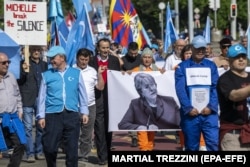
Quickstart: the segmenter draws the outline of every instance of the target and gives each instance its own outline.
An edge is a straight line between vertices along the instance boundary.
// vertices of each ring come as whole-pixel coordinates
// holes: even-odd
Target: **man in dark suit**
[[[107,78],[107,70],[115,70],[120,71],[121,65],[119,60],[117,56],[114,52],[110,51],[110,43],[109,39],[103,38],[97,42],[97,48],[98,54],[91,59],[89,63],[89,65],[93,67],[94,67],[97,71],[99,66],[104,66],[102,67],[106,69],[102,74],[105,85],[104,90],[102,91],[95,89],[96,105],[96,117],[94,129],[96,148],[97,146],[97,153],[99,160],[99,164],[102,165],[106,164],[107,160],[107,154],[108,150],[106,150],[111,148],[112,136],[112,132],[108,132],[108,123],[109,117],[108,102]]]
[[[40,160],[45,159],[41,142],[42,134],[42,129],[36,124],[36,136],[35,141],[34,143],[32,135],[33,123],[33,117],[36,113],[37,104],[37,99],[41,81],[42,76],[40,74],[45,71],[49,68],[48,67],[47,63],[41,60],[42,57],[41,52],[42,51],[40,46],[30,46],[30,52],[29,63],[31,64],[26,64],[23,59],[21,62],[22,65],[20,78],[18,81],[22,98],[23,108],[23,122],[25,127],[25,131],[27,140],[26,149],[26,157],[24,158],[28,162],[35,162],[35,159]],[[29,72],[25,72],[25,71],[28,67],[29,68]]]
[[[148,130],[169,129],[178,129],[180,120],[179,108],[173,97],[167,96],[163,96],[157,95],[157,88],[156,83],[154,79],[151,75],[144,73],[140,73],[135,76],[134,80],[136,89],[140,97],[132,100],[128,109],[121,121],[118,125],[119,129],[130,130]]]

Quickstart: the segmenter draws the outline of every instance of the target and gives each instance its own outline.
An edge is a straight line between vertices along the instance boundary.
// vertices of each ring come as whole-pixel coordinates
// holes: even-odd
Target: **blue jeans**
[[[38,122],[35,122],[36,130],[35,142],[34,143],[32,135],[33,123],[33,118],[36,113],[36,107],[35,105],[32,107],[23,107],[23,122],[24,124],[27,141],[26,148],[26,153],[27,157],[31,156],[35,154],[39,154],[43,153],[43,147],[41,142],[42,138],[42,135],[43,131],[37,123]]]

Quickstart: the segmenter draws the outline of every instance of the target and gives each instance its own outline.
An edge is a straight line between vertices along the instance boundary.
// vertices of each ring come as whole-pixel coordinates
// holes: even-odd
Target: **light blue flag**
[[[88,12],[92,11],[92,7],[89,0],[72,0],[73,2],[74,7],[76,11],[77,16],[79,16],[80,15],[82,10],[83,10],[84,6],[84,2],[86,4],[87,10]]]
[[[146,41],[146,42],[150,48],[152,45],[152,44],[146,31],[143,25],[142,28],[142,33]]]
[[[56,21],[52,21],[51,24],[51,28],[50,32],[51,36],[50,43],[50,47],[60,45],[59,35],[57,22]]]
[[[56,20],[57,24],[57,25],[61,25],[60,24],[64,19],[64,17],[62,9],[61,0],[50,0],[49,3],[49,8],[48,19],[52,21]]]
[[[8,35],[1,29],[0,30],[0,52],[2,52],[6,54],[8,57],[10,61],[11,59],[11,64],[9,66],[9,71],[13,73],[17,80],[20,76],[20,63],[21,59],[20,50],[20,46]]]
[[[250,24],[249,24],[245,34],[246,37],[248,34],[248,32],[250,28]]]
[[[211,17],[207,16],[206,24],[203,35],[207,43],[211,43],[211,38],[210,40],[211,35],[211,31],[210,27],[211,29],[210,22],[210,18]]]
[[[247,32],[246,36],[247,34],[247,54],[249,61],[250,59],[250,23],[248,26]]]
[[[95,47],[94,42],[93,34],[92,32],[91,25],[89,19],[88,13],[86,7],[85,3],[83,9],[73,26],[70,32],[69,33],[67,42],[66,47],[67,63],[72,66],[74,63],[75,65],[76,56],[76,52],[81,48],[86,48],[94,52]]]
[[[59,42],[61,46],[65,49],[66,47],[67,40],[69,32],[69,30],[67,26],[65,21],[63,21],[58,27],[58,32]]]
[[[172,21],[171,12],[169,4],[169,1],[166,9],[166,23],[165,34],[164,49],[164,53],[168,53],[168,50],[171,45],[178,39],[179,39]]]
[[[11,64],[9,66],[9,71],[13,73],[16,79],[19,79],[20,77],[20,64],[21,58],[20,53],[16,53],[15,56],[14,56],[9,59],[11,62]]]

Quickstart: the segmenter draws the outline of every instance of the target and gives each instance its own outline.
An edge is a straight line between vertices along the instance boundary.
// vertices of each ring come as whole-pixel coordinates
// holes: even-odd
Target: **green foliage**
[[[174,10],[174,4],[175,0],[131,0],[146,30],[151,28],[155,34],[160,38],[160,28],[159,17],[160,9],[157,7],[160,2],[170,3],[171,10]],[[227,0],[220,0],[220,7],[217,11],[217,28],[223,30],[230,27],[230,5],[231,1]],[[214,11],[211,9],[209,9],[208,0],[193,0],[193,8],[195,9],[196,7],[200,9],[200,18],[201,28],[204,28],[206,21],[207,14],[213,21],[214,24]],[[247,0],[237,0],[237,23],[242,23],[242,27],[245,31],[248,25],[247,6]],[[179,23],[180,31],[183,31],[185,26],[188,27],[188,0],[179,0]],[[73,11],[73,5],[71,0],[61,0],[64,14],[66,15],[68,11]],[[0,29],[3,24],[1,20],[4,16],[4,0],[0,0]],[[165,18],[165,10],[164,11],[164,20]],[[238,29],[238,24],[237,25],[237,31]],[[173,20],[174,23],[174,17]]]
[[[165,2],[165,3],[169,2],[171,10],[174,10],[174,0],[146,0],[148,1],[142,0],[131,0],[134,5],[141,20],[146,30],[150,28],[159,38],[160,34],[160,30],[159,17],[160,10],[158,7],[159,2]],[[223,30],[230,27],[231,22],[230,21],[230,7],[231,1],[227,0],[220,0],[220,7],[217,11],[217,28]],[[209,0],[193,0],[193,9],[199,8],[200,12],[200,20],[201,28],[205,28],[205,25],[208,14],[213,21],[213,26],[215,22],[214,16],[215,14],[213,10],[209,8]],[[237,31],[238,29],[238,23],[241,23],[244,30],[246,30],[248,25],[247,16],[247,0],[237,0],[238,15],[237,16]],[[179,0],[179,22],[180,32],[183,31],[185,26],[188,27],[188,0]],[[164,11],[164,18],[165,16],[165,9]],[[174,17],[173,20],[174,23]]]

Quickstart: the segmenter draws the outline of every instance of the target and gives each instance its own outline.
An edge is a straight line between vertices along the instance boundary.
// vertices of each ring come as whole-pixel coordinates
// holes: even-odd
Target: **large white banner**
[[[119,122],[120,122],[127,111],[131,102],[132,98],[133,99],[139,98],[139,95],[136,90],[134,84],[134,79],[135,75],[139,73],[144,73],[142,72],[135,72],[130,75],[128,74],[122,74],[121,72],[115,71],[110,70],[109,72],[108,70],[108,81],[109,115],[109,131],[121,131],[118,127]],[[173,97],[179,107],[179,102],[176,95],[174,83],[174,71],[168,71],[163,74],[162,75],[159,71],[155,71],[153,72],[144,72],[153,76],[157,84],[157,90],[159,95],[165,96],[169,96]],[[166,130],[177,130],[175,129],[163,129]],[[137,117],[140,117],[139,113]]]
[[[140,98],[139,97],[139,95],[136,90],[134,84],[134,77],[139,73],[143,73],[141,72],[135,72],[130,75],[128,74],[122,74],[122,73],[118,71],[114,71],[110,70],[109,72],[108,70],[108,83],[109,117],[109,131],[122,131],[122,130],[118,128],[118,124],[120,123],[128,109],[130,105],[132,99]],[[145,72],[147,73],[154,77],[155,80],[157,84],[157,90],[159,95],[173,97],[178,106],[180,106],[180,104],[176,94],[175,87],[174,71],[167,71],[163,74],[162,74],[158,71],[154,71],[152,72]],[[222,68],[218,68],[218,72],[220,76],[221,75],[226,71]],[[246,71],[250,71],[250,67],[247,67]],[[163,129],[166,130],[177,130],[175,129]],[[138,117],[142,117],[138,114],[137,118]]]
[[[4,3],[4,22],[5,32],[14,40],[19,44],[22,45],[47,45],[47,7],[46,2],[35,2],[17,1],[13,1],[5,0]]]

